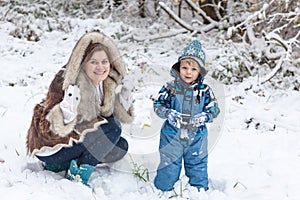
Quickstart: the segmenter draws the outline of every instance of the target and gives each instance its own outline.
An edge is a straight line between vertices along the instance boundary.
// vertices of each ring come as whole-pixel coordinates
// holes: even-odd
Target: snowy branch
[[[193,31],[194,29],[193,27],[186,23],[173,12],[165,3],[161,2],[159,2],[159,4],[163,10],[165,10],[170,16],[172,18],[180,25],[184,28],[190,31]]]
[[[240,28],[246,24],[250,24],[249,23],[251,24],[253,19],[258,18],[265,18],[265,13],[267,9],[271,6],[272,3],[273,5],[274,0],[272,0],[269,4],[265,3],[262,8],[262,9],[254,13],[253,15],[249,16],[248,17],[246,20],[234,27],[237,29]]]
[[[262,84],[266,83],[266,82],[271,80],[279,71],[280,70],[284,60],[285,55],[284,57],[283,55],[277,63],[274,69],[259,83]]]
[[[280,44],[286,51],[289,51],[290,49],[289,45],[282,39],[281,39],[279,35],[273,32],[270,32],[272,33],[268,33],[266,36],[266,39],[270,40],[274,40]]]
[[[192,32],[196,32],[201,33],[206,32],[216,27],[216,24],[214,23],[208,24],[210,25],[205,26],[201,29],[197,29],[194,27],[188,24],[174,13],[165,3],[161,2],[159,2],[159,4],[164,11],[168,13],[170,17],[176,21],[179,25],[188,30]],[[205,14],[200,8],[199,9]],[[212,20],[211,17],[210,19]]]
[[[156,40],[161,39],[172,37],[180,34],[184,34],[188,32],[186,29],[181,29],[172,32],[166,33],[159,33],[159,34],[144,36],[146,35],[141,36],[134,34],[130,34],[120,39],[120,41],[123,41],[131,39],[138,42],[148,41],[152,41]]]
[[[193,1],[189,0],[185,0],[193,9],[197,11],[198,15],[200,13],[202,16],[210,22],[210,24],[213,24],[215,28],[216,27],[218,26],[218,22],[214,21],[211,17],[207,16],[206,14],[199,6],[195,5],[195,3]]]
[[[266,17],[266,10],[273,4],[274,0],[272,0],[269,4],[265,3],[264,4],[261,10],[257,11],[253,14],[247,17],[248,18],[242,21],[242,22],[235,26],[228,28],[227,34],[229,38],[231,38],[234,32],[235,34],[236,30],[240,29],[245,26],[247,27],[247,25],[252,24],[253,24],[254,19],[258,19],[256,18],[263,19],[263,21]]]

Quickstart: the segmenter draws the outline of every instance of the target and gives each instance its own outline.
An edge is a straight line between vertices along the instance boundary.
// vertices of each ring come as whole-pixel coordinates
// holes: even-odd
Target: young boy
[[[157,170],[157,174],[154,181],[155,187],[163,191],[168,191],[172,190],[174,185],[179,178],[183,159],[184,163],[185,174],[189,179],[189,185],[196,187],[199,192],[202,187],[206,192],[208,188],[207,159],[208,159],[207,140],[207,128],[205,124],[212,121],[219,114],[219,110],[217,102],[210,87],[202,82],[207,72],[205,66],[206,56],[201,44],[198,40],[194,40],[184,48],[178,62],[173,65],[171,71],[171,75],[175,79],[165,84],[159,92],[158,98],[154,100],[154,110],[159,117],[167,119],[161,129],[159,150],[160,152],[160,163]]]

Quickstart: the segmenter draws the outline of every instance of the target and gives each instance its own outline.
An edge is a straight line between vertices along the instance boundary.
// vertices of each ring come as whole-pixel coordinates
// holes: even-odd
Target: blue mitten
[[[175,110],[171,109],[168,113],[167,115],[168,121],[169,123],[175,127],[180,128],[182,116],[181,116],[182,114]]]

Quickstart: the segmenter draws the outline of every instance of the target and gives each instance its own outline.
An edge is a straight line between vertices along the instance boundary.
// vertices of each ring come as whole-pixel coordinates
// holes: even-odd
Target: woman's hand
[[[128,110],[132,104],[133,101],[132,96],[132,91],[134,87],[133,82],[133,80],[129,80],[131,79],[125,77],[122,81],[122,87],[120,92],[119,95],[120,102],[126,111],[128,111]]]
[[[62,101],[59,105],[63,114],[64,122],[65,124],[69,123],[75,119],[77,115],[77,108],[79,104],[81,96],[80,95],[80,89],[75,85],[69,85],[67,89],[65,90],[64,97]]]

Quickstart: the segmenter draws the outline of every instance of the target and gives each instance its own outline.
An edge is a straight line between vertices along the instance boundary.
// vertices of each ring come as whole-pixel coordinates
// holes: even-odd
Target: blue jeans
[[[105,124],[98,127],[98,129],[92,132],[87,133],[82,143],[75,143],[75,141],[71,147],[64,147],[56,153],[52,155],[48,156],[35,156],[40,160],[47,163],[64,163],[69,162],[72,160],[77,160],[78,164],[87,164],[95,166],[100,163],[111,163],[119,160],[124,157],[127,152],[128,148],[128,144],[126,140],[121,136],[121,124],[112,117],[107,118],[108,123]]]

